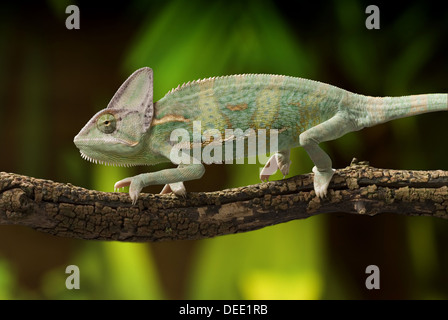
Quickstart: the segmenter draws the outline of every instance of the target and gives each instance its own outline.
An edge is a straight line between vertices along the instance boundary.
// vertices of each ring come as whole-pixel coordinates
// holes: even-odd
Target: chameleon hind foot
[[[167,194],[171,192],[178,196],[186,197],[186,189],[183,183],[184,182],[178,182],[176,183],[166,184],[161,191],[160,194]]]
[[[322,198],[324,198],[327,194],[328,187],[331,180],[334,174],[335,170],[331,168],[320,171],[318,170],[316,166],[314,166],[312,170],[314,174],[314,189],[317,197]]]
[[[289,151],[286,153],[277,153],[276,156],[278,166],[283,176],[284,179],[289,173],[291,162],[289,158]]]
[[[260,177],[261,181],[267,181],[271,175],[273,175],[279,168],[283,175],[283,179],[287,175],[288,175],[291,162],[289,159],[289,151],[287,152],[282,152],[276,153],[270,157],[263,169],[262,169],[260,173]]]

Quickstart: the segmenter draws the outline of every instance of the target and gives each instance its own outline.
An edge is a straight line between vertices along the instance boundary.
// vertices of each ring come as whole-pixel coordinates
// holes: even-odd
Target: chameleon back
[[[256,130],[261,129],[277,129],[279,134],[279,149],[285,148],[289,149],[299,145],[298,136],[304,131],[334,116],[346,91],[330,85],[315,81],[287,76],[259,74],[247,74],[205,79],[185,84],[171,91],[155,104],[155,116],[151,126],[154,131],[159,131],[157,135],[165,133],[165,141],[169,140],[170,132],[176,128],[185,128],[192,138],[194,120],[200,122],[202,132],[212,129],[217,129],[224,138],[226,129]]]

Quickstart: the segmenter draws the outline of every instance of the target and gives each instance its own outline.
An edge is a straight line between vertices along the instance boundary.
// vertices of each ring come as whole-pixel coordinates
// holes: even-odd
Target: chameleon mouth
[[[117,163],[109,162],[96,159],[92,158],[80,151],[81,156],[83,159],[96,164],[100,164],[109,166],[113,166],[128,167],[137,166],[138,164]]]

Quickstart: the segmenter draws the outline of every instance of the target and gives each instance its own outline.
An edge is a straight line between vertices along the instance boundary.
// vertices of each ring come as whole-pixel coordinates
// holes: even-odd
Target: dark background
[[[124,2],[60,1],[54,0],[21,4],[11,1],[0,6],[0,170],[53,180],[106,191],[113,191],[113,183],[127,176],[159,168],[120,169],[91,164],[81,159],[72,139],[95,112],[105,107],[122,82],[136,69],[147,65],[154,69],[155,99],[160,99],[169,89],[189,80],[236,73],[277,73],[319,80],[364,95],[385,96],[447,92],[448,5],[442,2],[410,1],[402,3],[355,1],[131,1]],[[448,299],[448,221],[431,218],[386,214],[370,217],[329,214],[266,228],[259,231],[204,240],[143,244],[86,241],[54,237],[19,226],[0,226],[0,299],[379,299]],[[448,144],[446,137],[448,114],[434,113],[395,121],[354,133],[324,145],[330,154],[336,168],[347,166],[353,157],[369,161],[375,167],[405,169],[448,169]],[[258,183],[258,165],[211,165],[201,180],[186,183],[188,191],[205,191]],[[310,173],[312,164],[302,149],[293,152],[291,174]],[[65,289],[65,267],[71,263],[80,267],[81,290]],[[367,291],[365,268],[373,264],[380,268],[381,289]],[[80,8],[80,30],[67,30],[65,7],[74,3]],[[373,3],[380,8],[380,30],[367,30],[365,8]],[[161,186],[147,188],[144,192],[160,192]]]

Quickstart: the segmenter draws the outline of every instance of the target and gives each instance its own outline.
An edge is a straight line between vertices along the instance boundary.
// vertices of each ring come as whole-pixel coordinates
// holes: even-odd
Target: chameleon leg
[[[266,164],[260,173],[260,179],[263,181],[267,181],[271,175],[275,173],[279,168],[282,173],[284,178],[289,172],[290,164],[291,164],[290,157],[290,150],[282,150],[284,151],[279,151],[270,157]]]
[[[318,146],[319,143],[336,139],[349,132],[359,130],[351,120],[345,118],[339,114],[336,114],[335,116],[324,122],[302,133],[299,137],[299,143],[306,151],[315,165],[312,170],[314,173],[314,189],[317,196],[323,198],[327,193],[328,186],[334,173],[330,157]]]
[[[185,197],[186,195],[186,190],[184,185],[183,182],[176,182],[178,183],[165,184],[165,185],[161,191],[160,194],[169,194],[167,193],[173,192],[175,195]],[[181,164],[177,167],[181,167],[184,165],[182,164]]]
[[[167,169],[155,172],[141,174],[133,177],[126,178],[117,182],[113,188],[119,188],[129,186],[129,193],[133,204],[135,204],[141,191],[145,186],[163,184],[170,184],[170,188],[174,187],[177,190],[180,185],[178,183],[180,182],[197,179],[201,178],[205,171],[203,164],[186,164],[180,165],[177,168]]]

